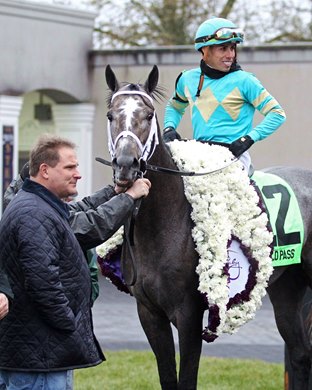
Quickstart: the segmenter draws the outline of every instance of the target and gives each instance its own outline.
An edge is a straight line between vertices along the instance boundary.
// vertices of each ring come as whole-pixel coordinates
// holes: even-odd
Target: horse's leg
[[[281,277],[268,287],[268,291],[274,310],[275,318],[278,329],[287,346],[289,354],[290,362],[292,369],[291,390],[309,390],[309,378],[311,363],[306,331],[300,313],[302,308],[303,298],[307,287],[304,281],[304,277],[299,267],[295,268],[291,267],[283,273]]]
[[[177,390],[177,378],[175,354],[174,340],[170,323],[167,317],[158,311],[151,311],[145,306],[137,301],[137,305],[140,322],[147,337],[150,345],[156,357],[160,382],[162,390]]]
[[[199,364],[202,346],[202,339],[201,335],[202,331],[202,326],[203,310],[195,304],[196,300],[191,301],[191,305],[185,305],[189,309],[178,312],[177,319],[177,324],[179,339],[180,361],[178,388],[180,390],[196,390]]]

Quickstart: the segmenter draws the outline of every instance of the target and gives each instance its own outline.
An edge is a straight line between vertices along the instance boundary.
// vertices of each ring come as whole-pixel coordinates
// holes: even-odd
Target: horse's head
[[[153,153],[158,141],[158,127],[152,95],[156,88],[159,74],[157,66],[153,67],[144,85],[138,84],[126,84],[121,86],[109,64],[106,68],[106,81],[112,93],[108,102],[108,135],[109,149],[111,156],[115,183],[120,186],[129,187],[145,170],[146,162]]]

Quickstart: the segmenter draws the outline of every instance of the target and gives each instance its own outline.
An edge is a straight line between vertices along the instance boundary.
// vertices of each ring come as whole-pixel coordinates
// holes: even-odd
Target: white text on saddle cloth
[[[228,285],[229,289],[229,298],[234,297],[237,293],[241,293],[245,288],[248,278],[250,265],[248,260],[242,251],[239,242],[233,239],[228,249],[228,256],[229,272],[230,276]]]

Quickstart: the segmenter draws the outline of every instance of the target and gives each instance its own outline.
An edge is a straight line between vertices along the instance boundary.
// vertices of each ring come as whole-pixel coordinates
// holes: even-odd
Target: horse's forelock
[[[139,84],[129,84],[127,89],[131,90],[132,91],[138,91],[142,90],[142,86],[141,88]]]
[[[159,85],[157,86],[151,95],[146,91],[145,90],[143,85],[131,83],[123,82],[121,88],[117,91],[123,90],[128,91],[126,90],[135,91],[141,91],[145,92],[150,95],[156,102],[162,101],[165,96],[165,88]],[[109,108],[111,103],[113,95],[116,91],[110,91],[107,98],[107,105]],[[146,104],[149,105],[151,104]]]
[[[137,90],[138,91],[144,91],[144,89],[140,84],[136,84],[124,82],[121,85],[121,86],[118,91],[112,91],[110,90],[107,97],[107,104],[108,108],[109,108],[114,94],[119,91],[123,90],[127,91],[128,90],[133,91]]]

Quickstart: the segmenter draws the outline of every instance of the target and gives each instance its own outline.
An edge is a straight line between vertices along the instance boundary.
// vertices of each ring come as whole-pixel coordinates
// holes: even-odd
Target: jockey
[[[219,18],[213,18],[205,21],[198,28],[195,39],[195,49],[201,53],[202,59],[198,68],[184,71],[179,75],[176,81],[175,91],[168,103],[165,111],[163,140],[168,142],[181,138],[176,130],[188,105],[190,105],[194,139],[222,145],[228,147],[235,157],[239,157],[248,171],[250,164],[250,156],[247,151],[253,143],[264,139],[277,130],[286,119],[285,112],[273,96],[263,87],[261,83],[253,74],[243,71],[237,61],[237,44],[244,41],[244,34],[236,25],[227,19]],[[253,119],[256,108],[265,117],[257,126],[253,127]]]

